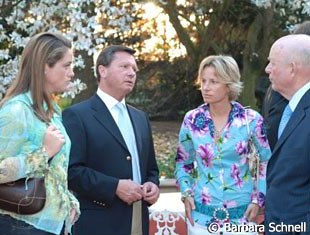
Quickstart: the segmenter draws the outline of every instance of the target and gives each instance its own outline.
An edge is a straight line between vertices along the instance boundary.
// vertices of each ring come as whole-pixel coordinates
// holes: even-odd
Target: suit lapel
[[[310,99],[310,90],[308,90],[302,98],[296,108],[291,117],[278,141],[275,146],[273,153],[275,153],[279,148],[286,140],[291,134],[295,129],[300,122],[305,118],[305,109],[309,107],[310,105],[308,100]]]
[[[128,151],[127,147],[123,138],[116,123],[115,122],[110,112],[102,100],[96,95],[92,97],[91,102],[91,108],[95,111],[94,114],[95,119],[100,123],[101,123],[104,128],[120,143],[120,145]]]
[[[299,109],[299,110],[296,109],[292,115],[283,132],[275,147],[274,152],[281,146],[290,135],[296,127],[302,120],[304,118],[305,114],[304,110]]]

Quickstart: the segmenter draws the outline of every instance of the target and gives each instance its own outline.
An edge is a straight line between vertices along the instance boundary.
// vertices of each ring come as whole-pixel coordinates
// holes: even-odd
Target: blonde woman
[[[264,207],[265,181],[265,173],[267,162],[271,153],[263,126],[263,120],[260,114],[253,110],[244,107],[239,103],[235,101],[240,93],[242,88],[238,66],[235,60],[229,56],[218,55],[205,58],[200,64],[197,82],[200,88],[204,103],[186,114],[180,130],[178,150],[177,150],[175,175],[179,184],[185,208],[185,212],[188,219],[188,230],[190,235],[210,234],[222,231],[225,234],[257,234],[255,233],[239,233],[235,232],[229,233],[229,226],[245,224],[250,225],[255,219],[260,207]],[[255,190],[254,183],[250,173],[247,155],[250,136],[252,136],[255,146],[260,155],[259,191]]]

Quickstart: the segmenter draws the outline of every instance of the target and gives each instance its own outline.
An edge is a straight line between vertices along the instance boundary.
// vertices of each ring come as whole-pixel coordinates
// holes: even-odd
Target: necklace
[[[214,125],[214,140],[216,144],[220,142],[221,136],[223,131],[225,127],[225,125],[219,130],[218,131]]]
[[[225,128],[227,123],[227,119],[229,115],[230,110],[226,113],[228,114],[223,114],[219,116],[220,115],[215,115],[210,109],[210,115],[213,121],[214,133],[214,141],[216,145],[222,141],[222,135],[223,131]],[[220,127],[222,128],[217,128],[216,126]]]

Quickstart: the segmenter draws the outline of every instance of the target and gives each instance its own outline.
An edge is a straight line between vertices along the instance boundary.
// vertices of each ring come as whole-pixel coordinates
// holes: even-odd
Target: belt
[[[225,221],[229,219],[238,219],[243,217],[248,205],[242,205],[238,207],[231,208],[219,207],[210,206],[202,204],[196,201],[195,202],[195,210],[200,213],[211,216],[212,217],[216,220]]]

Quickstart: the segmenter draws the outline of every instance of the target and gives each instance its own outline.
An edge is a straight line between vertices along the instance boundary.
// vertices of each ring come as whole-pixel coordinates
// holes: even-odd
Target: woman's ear
[[[50,67],[46,64],[45,63],[44,71],[44,75],[47,75],[50,69]]]

